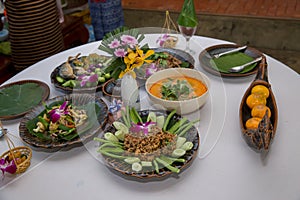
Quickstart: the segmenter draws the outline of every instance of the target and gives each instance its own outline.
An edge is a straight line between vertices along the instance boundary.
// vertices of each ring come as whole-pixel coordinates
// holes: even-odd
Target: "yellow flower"
[[[137,45],[135,51],[131,50],[133,49],[128,49],[127,52],[127,56],[124,57],[124,62],[126,65],[126,69],[120,73],[119,78],[122,78],[126,72],[127,73],[128,71],[132,71],[135,69],[133,68],[138,68],[144,64],[144,62],[149,63],[153,62],[153,60],[146,60],[148,57],[154,54],[154,50],[148,50],[145,55],[143,51],[144,50],[139,49],[139,48]],[[134,74],[134,79],[136,76],[134,72]]]

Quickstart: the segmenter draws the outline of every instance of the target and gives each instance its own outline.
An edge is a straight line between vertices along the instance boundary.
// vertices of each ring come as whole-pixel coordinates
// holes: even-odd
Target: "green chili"
[[[176,110],[174,110],[168,115],[163,127],[163,131],[167,131],[167,127],[169,123],[169,122],[173,116],[176,112]]]

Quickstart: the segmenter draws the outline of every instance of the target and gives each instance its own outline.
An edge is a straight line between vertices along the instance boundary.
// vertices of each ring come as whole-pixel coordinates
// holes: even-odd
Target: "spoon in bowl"
[[[236,73],[240,72],[246,67],[250,65],[260,61],[261,59],[262,61],[262,57],[259,57],[255,59],[254,60],[242,65],[236,66],[229,69],[229,72],[233,72]]]

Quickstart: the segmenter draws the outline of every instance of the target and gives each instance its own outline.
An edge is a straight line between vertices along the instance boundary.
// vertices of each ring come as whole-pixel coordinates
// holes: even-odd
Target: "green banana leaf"
[[[218,58],[214,58],[210,60],[210,63],[212,67],[218,71],[225,73],[230,73],[229,69],[230,70],[233,67],[245,64],[254,60],[253,58],[241,52],[238,52],[234,53],[222,56]],[[253,69],[257,64],[258,63],[256,63],[245,67],[246,68],[242,71],[238,73],[245,73]]]
[[[43,90],[38,84],[34,83],[28,83],[24,84],[18,85],[17,84],[0,90],[0,116],[7,116],[14,115],[25,112],[29,110],[35,106],[38,105],[41,100],[44,93]]]
[[[185,0],[180,14],[179,15],[178,20],[177,18],[177,23],[182,26],[189,27],[194,27],[198,25],[198,21],[195,10],[194,1],[192,0]]]

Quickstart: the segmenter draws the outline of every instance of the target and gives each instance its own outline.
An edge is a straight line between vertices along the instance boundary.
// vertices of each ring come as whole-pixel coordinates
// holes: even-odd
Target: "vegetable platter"
[[[190,121],[186,118],[176,114],[176,110],[169,112],[158,110],[147,110],[137,111],[133,108],[126,107],[122,112],[122,117],[110,124],[100,136],[93,139],[99,143],[99,147],[97,151],[101,156],[109,169],[126,179],[141,181],[154,181],[169,177],[172,175],[177,176],[190,165],[196,156],[200,142],[200,138],[197,130],[194,125],[199,120]]]
[[[80,53],[75,56],[68,57],[67,61],[63,63],[57,67],[53,70],[50,76],[51,82],[55,87],[57,89],[66,93],[77,92],[75,91],[82,92],[94,92],[100,89],[104,83],[110,79],[111,77],[109,73],[105,73],[104,70],[109,64],[111,60],[111,57],[101,55],[94,53],[87,56],[80,56]]]
[[[22,140],[37,150],[49,152],[54,152],[60,150],[67,150],[79,146],[88,141],[93,139],[94,135],[99,133],[107,122],[108,110],[107,105],[101,99],[88,94],[68,94],[70,95],[61,96],[51,99],[36,107],[24,116],[20,123],[19,129],[19,133]]]

